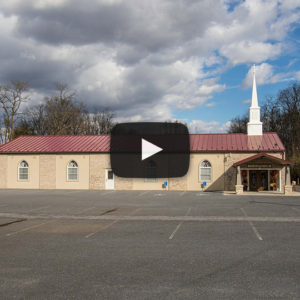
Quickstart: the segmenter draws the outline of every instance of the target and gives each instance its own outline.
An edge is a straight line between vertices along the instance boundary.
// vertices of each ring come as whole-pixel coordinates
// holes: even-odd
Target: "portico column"
[[[241,177],[240,166],[237,166],[237,178],[235,187],[236,193],[237,194],[242,194],[243,192],[243,185],[241,183]]]
[[[290,166],[288,165],[286,165],[286,171],[285,182],[285,186],[284,190],[285,194],[292,194],[291,176],[290,175]]]
[[[240,166],[238,166],[237,169],[237,182],[236,180],[237,184],[236,182],[237,185],[241,185],[241,177]]]
[[[290,171],[290,167],[288,164],[286,167],[286,179],[285,177],[286,181],[285,179],[285,185],[291,185],[291,180]]]

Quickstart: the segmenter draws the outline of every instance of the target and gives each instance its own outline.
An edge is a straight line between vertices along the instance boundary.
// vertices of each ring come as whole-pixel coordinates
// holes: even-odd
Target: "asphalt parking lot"
[[[300,299],[300,197],[269,196],[259,195],[240,196],[198,192],[122,191],[82,191],[0,190],[0,299],[70,299],[154,299],[256,299],[261,298],[278,299]]]

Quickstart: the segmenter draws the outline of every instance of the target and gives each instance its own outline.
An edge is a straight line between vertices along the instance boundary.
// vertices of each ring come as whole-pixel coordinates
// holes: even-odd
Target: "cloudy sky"
[[[120,121],[147,121],[181,119],[188,123],[192,129],[201,132],[220,132],[226,130],[226,124],[232,117],[247,112],[251,95],[252,65],[256,63],[259,102],[263,102],[266,96],[275,94],[280,89],[286,87],[289,83],[300,79],[300,0],[250,0],[242,1],[210,0],[10,0],[0,0],[0,84],[12,80],[27,80],[31,85],[32,103],[38,103],[46,95],[52,92],[54,82],[66,83],[77,92],[78,98],[88,106],[112,110]]]

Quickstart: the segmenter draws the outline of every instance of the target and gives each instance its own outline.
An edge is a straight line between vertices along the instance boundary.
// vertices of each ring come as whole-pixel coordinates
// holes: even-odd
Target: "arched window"
[[[18,180],[22,180],[25,181],[29,179],[29,168],[28,163],[24,160],[20,162],[18,168]]]
[[[150,160],[147,165],[146,167],[145,174],[146,172],[145,177],[145,181],[150,182],[155,182],[156,180],[156,169],[157,171],[156,163],[154,161]]]
[[[67,168],[67,177],[68,181],[74,181],[78,180],[78,164],[73,160],[69,162]]]
[[[200,181],[211,181],[212,179],[212,168],[210,162],[206,160],[205,160],[201,162],[200,167]]]

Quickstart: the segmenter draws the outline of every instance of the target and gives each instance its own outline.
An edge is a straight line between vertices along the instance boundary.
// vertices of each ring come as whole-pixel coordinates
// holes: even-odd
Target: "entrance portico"
[[[260,153],[237,162],[233,164],[237,169],[236,192],[237,194],[241,194],[245,191],[276,191],[281,192],[290,193],[289,187],[291,186],[290,177],[290,167],[293,163],[275,156],[264,153]]]

